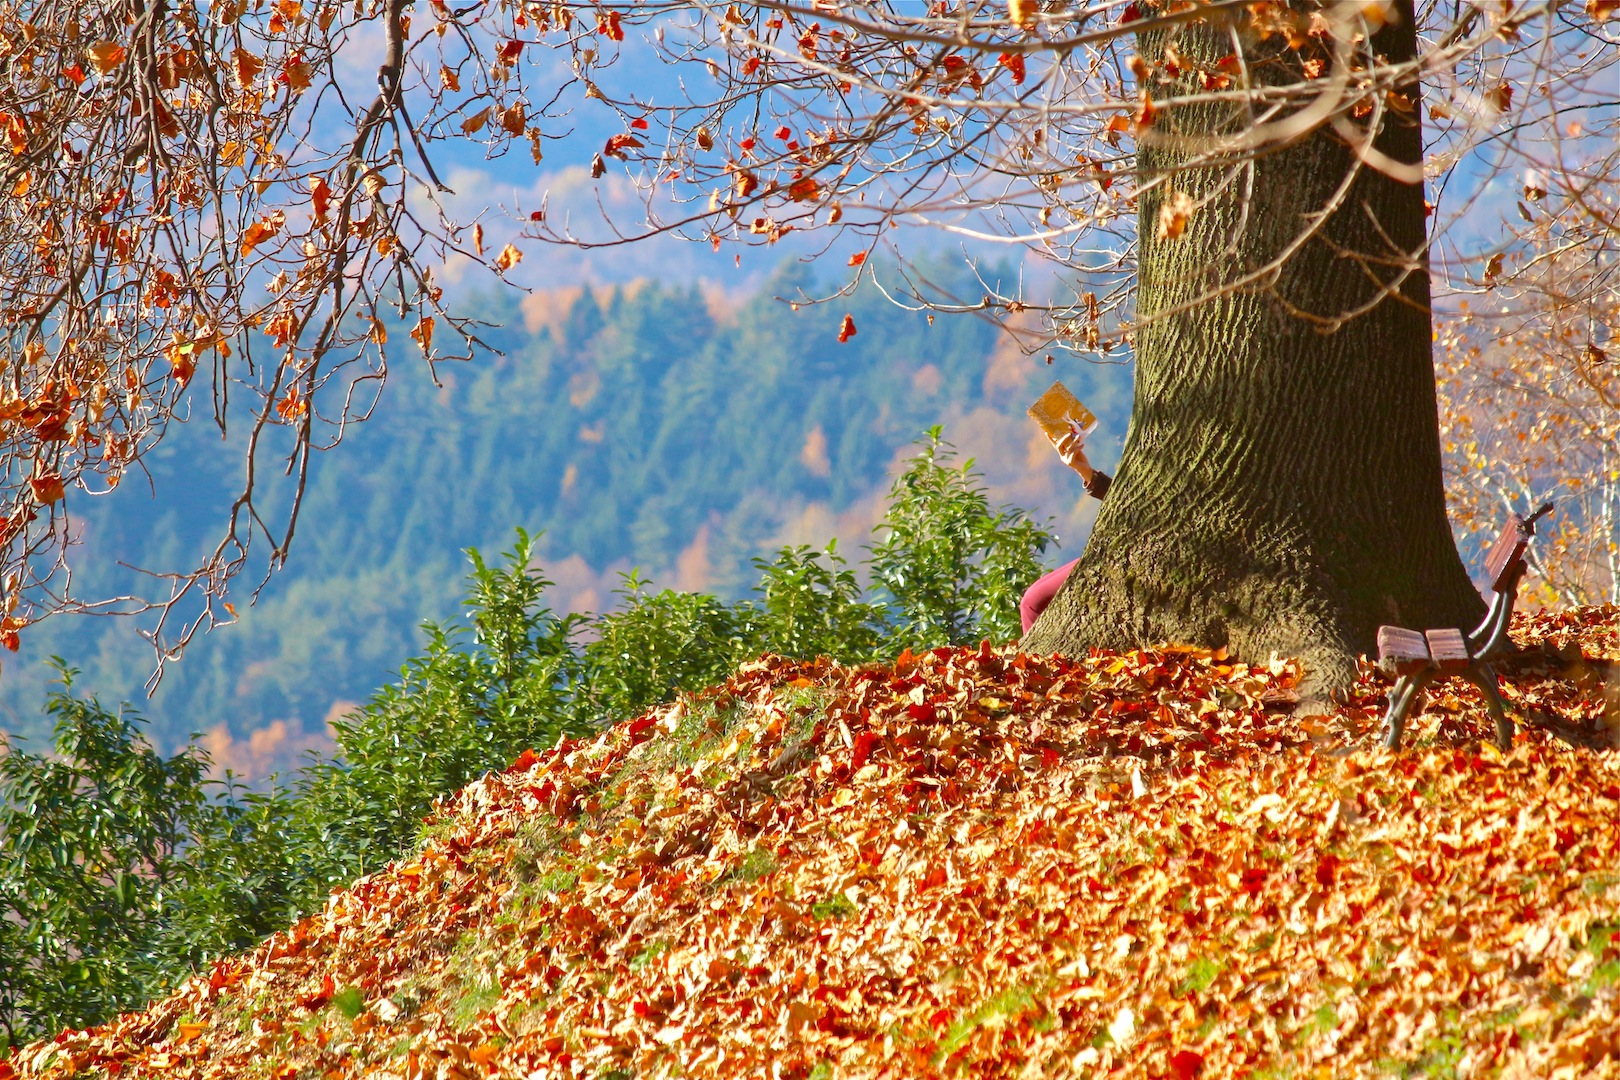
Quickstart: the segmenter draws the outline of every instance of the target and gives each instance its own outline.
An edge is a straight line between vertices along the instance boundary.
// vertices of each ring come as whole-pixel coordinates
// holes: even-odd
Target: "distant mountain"
[[[162,744],[205,730],[218,758],[251,774],[324,738],[324,720],[384,684],[419,642],[418,623],[456,617],[467,548],[506,549],[515,525],[541,531],[557,608],[599,610],[612,605],[617,572],[638,565],[659,584],[737,596],[755,580],[748,560],[786,542],[864,541],[896,462],[927,426],[943,422],[947,438],[982,461],[995,497],[1053,515],[1065,539],[1088,527],[1091,510],[1021,411],[1056,373],[1104,418],[1094,457],[1103,465],[1115,459],[1129,404],[1129,369],[1071,362],[1057,369],[1023,355],[987,321],[904,311],[868,287],[844,304],[791,307],[777,298],[815,291],[812,270],[798,264],[781,270],[757,295],[737,299],[708,284],[643,283],[484,300],[480,315],[502,326],[488,337],[503,354],[439,368],[441,389],[402,348],[374,415],[316,461],[290,563],[249,607],[250,580],[238,587],[239,624],[198,639],[143,708]],[[112,563],[175,570],[212,546],[240,476],[241,456],[198,416],[151,460],[156,499],[133,482],[82,509],[81,593],[154,587]],[[53,653],[85,671],[78,685],[108,701],[141,698],[153,655],[135,633],[138,620],[61,618],[30,631],[0,683],[4,727],[37,740],[45,734],[39,711]],[[840,345],[836,330],[847,312],[858,333]]]

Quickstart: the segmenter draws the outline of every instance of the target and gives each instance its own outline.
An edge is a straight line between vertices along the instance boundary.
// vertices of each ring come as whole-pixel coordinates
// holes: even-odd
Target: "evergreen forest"
[[[1079,486],[1046,450],[1031,454],[1025,407],[1054,377],[1062,377],[1102,418],[1092,456],[1100,467],[1113,464],[1129,407],[1129,368],[1023,356],[989,322],[905,310],[870,286],[839,304],[790,306],[822,285],[808,266],[788,263],[750,295],[728,296],[709,283],[631,285],[483,299],[477,312],[494,353],[438,368],[436,386],[402,327],[390,328],[395,370],[372,416],[316,461],[291,559],[249,604],[256,577],[243,576],[232,596],[240,622],[198,638],[147,702],[141,699],[155,660],[136,619],[65,617],[29,630],[0,680],[0,725],[35,748],[49,743],[51,721],[41,708],[58,677],[50,657],[63,657],[80,672],[78,686],[110,700],[138,700],[159,746],[180,747],[193,732],[216,732],[215,758],[248,774],[297,765],[300,746],[323,745],[327,725],[392,678],[421,642],[420,624],[455,619],[469,548],[504,550],[517,526],[534,534],[537,559],[559,586],[546,598],[553,606],[599,611],[622,605],[620,574],[739,599],[758,579],[751,561],[790,541],[823,546],[840,527],[855,563],[908,446],[934,424],[990,474],[992,501],[1016,501],[1044,522],[1055,517],[1061,543],[1043,556],[1047,566],[1075,556],[1087,509]],[[183,438],[170,440],[150,460],[152,484],[127,482],[79,520],[82,593],[155,592],[152,580],[117,566],[173,570],[212,548],[239,479],[243,455],[199,414]],[[958,295],[984,288],[970,272],[937,266],[931,278]],[[257,731],[260,761],[222,751],[227,737],[244,750]],[[841,344],[836,330],[847,311],[859,330]]]

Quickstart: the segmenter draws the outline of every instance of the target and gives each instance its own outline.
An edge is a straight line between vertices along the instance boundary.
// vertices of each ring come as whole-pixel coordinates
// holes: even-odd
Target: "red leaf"
[[[622,133],[611,136],[604,146],[603,154],[625,159],[628,155],[623,152],[628,149],[642,148],[645,144],[635,136],[627,133]]]
[[[1007,68],[1015,85],[1021,85],[1026,79],[1026,64],[1024,55],[1020,53],[1001,53],[998,58],[998,65]]]
[[[864,263],[867,253],[863,251],[852,254],[848,262],[848,266],[858,266]]]
[[[791,137],[791,129],[785,125],[778,128],[774,134],[775,138],[785,141]]]
[[[1204,1063],[1203,1056],[1191,1050],[1181,1050],[1170,1056],[1170,1064],[1178,1080],[1192,1080],[1202,1072]]]
[[[841,343],[847,342],[850,338],[856,335],[857,331],[852,315],[846,314],[843,318],[838,335],[838,341]]]
[[[631,121],[629,126],[634,129],[641,130],[646,130],[650,127],[647,119],[643,117]]]

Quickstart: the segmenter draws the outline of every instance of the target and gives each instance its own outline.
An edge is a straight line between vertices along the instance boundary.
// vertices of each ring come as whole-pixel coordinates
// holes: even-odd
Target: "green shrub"
[[[498,566],[487,565],[476,550],[470,552],[470,626],[425,625],[427,651],[404,664],[399,682],[379,690],[363,707],[333,723],[338,757],[314,761],[303,773],[298,792],[306,848],[312,853],[322,885],[337,885],[396,856],[414,837],[433,800],[508,762],[525,748],[552,746],[560,736],[580,730],[573,706],[580,661],[571,639],[584,620],[578,615],[557,616],[539,604],[548,582],[531,564],[533,539],[519,528],[517,543]]]
[[[74,671],[57,661],[63,687],[45,703],[55,720],[54,756],[34,755],[11,743],[0,757],[0,974],[0,1045],[73,1026],[83,1026],[138,1005],[169,987],[205,957],[248,945],[288,919],[287,886],[299,877],[274,839],[285,836],[291,810],[283,795],[244,795],[229,775],[224,783],[206,780],[211,761],[195,741],[173,757],[160,756],[142,734],[143,720],[126,707],[114,715],[94,699],[74,696]]]
[[[616,593],[623,601],[623,610],[598,617],[593,624],[597,637],[584,647],[580,698],[591,721],[612,722],[669,699],[675,691],[695,689],[723,679],[743,654],[751,651],[752,639],[744,612],[707,595],[672,591],[648,592],[646,582],[633,570]]]
[[[888,511],[877,529],[882,539],[872,551],[870,563],[874,579],[888,593],[889,643],[919,649],[948,644],[972,644],[984,639],[1005,643],[1021,635],[1018,607],[1023,590],[1045,571],[1038,558],[1056,539],[1017,508],[992,509],[971,460],[952,467],[953,451],[936,426],[917,444],[921,449],[891,486]]]
[[[838,552],[835,541],[819,554],[807,546],[783,547],[772,561],[753,560],[762,577],[755,590],[761,597],[750,609],[754,638],[760,649],[786,656],[812,658],[823,655],[845,662],[867,662],[877,659],[886,648],[884,609],[865,600],[856,576]]]

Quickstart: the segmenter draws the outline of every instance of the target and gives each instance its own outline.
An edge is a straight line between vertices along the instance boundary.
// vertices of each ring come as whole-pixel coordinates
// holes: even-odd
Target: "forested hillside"
[[[144,708],[160,743],[176,743],[193,731],[215,731],[215,757],[240,769],[293,760],[297,746],[324,731],[324,719],[381,686],[417,644],[419,622],[455,616],[467,546],[504,550],[516,525],[537,531],[557,607],[600,610],[612,604],[617,572],[637,565],[659,584],[737,595],[757,579],[748,561],[783,543],[863,540],[900,453],[931,424],[987,467],[993,495],[1056,518],[1059,536],[1071,542],[1086,518],[1079,492],[1021,414],[1034,392],[1059,375],[1104,417],[1094,456],[1104,465],[1116,455],[1130,396],[1127,368],[1073,363],[1055,367],[1022,355],[985,322],[904,311],[869,289],[845,305],[792,308],[782,300],[814,285],[808,268],[787,267],[754,295],[738,298],[699,283],[567,290],[485,303],[484,318],[502,325],[485,336],[502,354],[440,367],[435,388],[403,329],[393,330],[396,369],[373,417],[317,461],[290,565],[271,580],[254,607],[239,590],[240,624],[199,639]],[[211,545],[238,481],[241,457],[221,441],[199,408],[186,439],[167,444],[152,463],[158,498],[134,481],[97,503],[81,525],[87,551],[145,569],[178,567]],[[38,740],[46,731],[39,714],[54,653],[84,671],[79,685],[110,700],[138,700],[153,657],[130,619],[63,618],[29,632],[0,682],[5,727]],[[839,344],[837,327],[848,311],[857,335]],[[123,588],[153,591],[152,582],[127,573]],[[77,582],[88,593],[111,580],[109,574]],[[1073,542],[1050,558],[1072,558]]]

